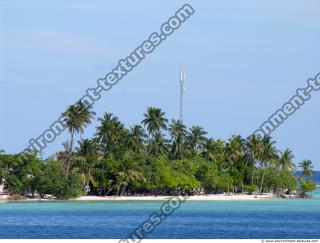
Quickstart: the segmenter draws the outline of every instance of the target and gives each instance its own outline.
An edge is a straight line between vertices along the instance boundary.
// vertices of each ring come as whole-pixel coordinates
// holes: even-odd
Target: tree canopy
[[[96,132],[92,138],[82,139],[81,135],[86,127],[94,121],[95,113],[79,101],[76,105],[68,107],[67,111],[62,114],[65,121],[66,127],[70,134],[70,140],[64,143],[63,149],[46,159],[41,159],[34,150],[21,154],[7,154],[0,149],[0,178],[9,194],[16,194],[33,196],[37,193],[42,197],[48,193],[58,198],[65,198],[76,197],[80,195],[134,195],[138,194],[147,195],[190,195],[208,193],[236,192],[257,193],[272,192],[278,194],[298,189],[303,193],[313,191],[315,183],[310,180],[312,173],[312,164],[310,160],[304,160],[298,165],[302,170],[302,178],[294,176],[296,168],[292,151],[288,149],[281,151],[276,148],[276,142],[270,137],[261,137],[254,135],[245,138],[239,135],[234,135],[228,140],[217,139],[207,136],[207,132],[200,126],[194,125],[189,128],[179,120],[167,120],[165,112],[158,108],[149,107],[144,115],[141,125],[134,125],[128,128],[113,113],[105,113],[102,118],[98,118]],[[80,135],[79,139],[75,144],[76,135]]]

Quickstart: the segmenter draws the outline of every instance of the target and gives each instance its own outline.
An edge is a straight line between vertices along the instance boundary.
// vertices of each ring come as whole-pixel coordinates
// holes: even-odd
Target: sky
[[[187,1],[196,10],[194,14],[132,71],[98,101],[94,107],[98,117],[102,117],[105,112],[113,112],[127,126],[140,123],[148,106],[155,106],[164,110],[168,119],[179,119],[179,67],[183,65],[186,75],[186,84],[184,118],[186,125],[201,125],[212,138],[228,139],[233,134],[249,135],[294,94],[297,88],[306,86],[306,81],[320,72],[319,59],[320,2],[315,0],[303,1],[290,0],[244,1],[199,1]],[[88,87],[94,87],[98,78],[103,77],[117,65],[118,60],[129,55],[138,45],[154,32],[186,2],[177,0],[151,1],[45,1],[32,1],[0,0],[0,148],[9,153],[17,153],[25,149],[30,139],[38,136],[50,126],[68,106],[80,98]],[[316,169],[320,170],[319,138],[320,134],[319,94],[314,92],[310,100],[272,133],[279,149],[292,148],[297,163],[304,159],[312,160]],[[62,144],[69,136],[65,132],[45,149],[43,156],[47,156],[62,148]],[[92,137],[98,122],[94,121],[85,131],[84,137]]]

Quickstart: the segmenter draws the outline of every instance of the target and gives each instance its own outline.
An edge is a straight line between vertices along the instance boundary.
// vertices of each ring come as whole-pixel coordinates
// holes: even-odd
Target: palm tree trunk
[[[102,186],[103,184],[100,179],[99,184],[99,196],[101,196],[103,191],[103,186]]]
[[[252,171],[251,186],[253,187],[254,178],[254,174],[255,160],[255,156],[253,153],[252,158]]]
[[[71,132],[71,136],[70,145],[70,151],[74,150],[73,149],[74,137],[74,132]]]
[[[121,194],[121,196],[124,194],[126,187],[124,184]]]
[[[107,195],[112,191],[116,184],[114,184],[108,191],[105,195]]]
[[[243,179],[241,189],[241,190],[243,194],[244,180],[246,178],[244,178],[246,171],[246,169],[248,165],[248,159],[246,159],[246,162],[245,167],[243,173]]]
[[[253,186],[254,178],[254,166],[253,164],[252,172],[251,185],[252,186]]]
[[[261,195],[262,190],[264,181],[265,172],[263,172],[261,183],[259,191],[259,195]]]
[[[67,159],[66,163],[67,161],[66,175],[69,175],[71,164],[71,156],[73,149],[73,147],[74,133],[72,130],[71,134],[70,147],[67,155]]]
[[[118,186],[116,196],[120,195],[119,194],[119,193],[121,186]]]

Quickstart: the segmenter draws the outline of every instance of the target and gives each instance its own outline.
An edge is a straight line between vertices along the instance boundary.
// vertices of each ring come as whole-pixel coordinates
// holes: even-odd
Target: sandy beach
[[[232,194],[228,195],[226,194],[214,194],[190,196],[187,200],[194,201],[198,201],[231,200],[255,200],[272,199],[276,198],[273,194],[269,193],[261,195]],[[165,200],[169,200],[170,198],[174,198],[174,196],[120,196],[86,196],[82,196],[73,200],[84,201],[96,201],[100,200],[107,201],[118,201],[116,200],[123,201],[150,201]]]
[[[251,200],[249,201],[259,200],[282,199],[271,193],[265,193],[261,195],[252,195],[242,194],[219,194],[197,195],[191,196],[186,200],[191,201],[207,201],[240,200]],[[178,196],[148,196],[138,195],[136,196],[80,196],[79,198],[67,199],[73,201],[165,201]],[[0,195],[0,203],[4,203],[10,201],[59,201],[58,199],[52,198],[38,199],[40,198],[29,198],[11,199],[6,195]],[[286,198],[301,198],[297,195],[286,195]]]

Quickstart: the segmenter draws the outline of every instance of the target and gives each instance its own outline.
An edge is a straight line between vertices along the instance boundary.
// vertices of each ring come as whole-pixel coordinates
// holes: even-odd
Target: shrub
[[[300,178],[300,186],[301,194],[303,195],[307,192],[311,192],[315,190],[316,188],[316,183],[313,181],[305,179]]]
[[[258,186],[256,185],[244,185],[243,188],[244,191],[251,195],[252,195],[252,193],[258,190]]]
[[[47,165],[46,169],[44,174],[40,180],[40,185],[38,191],[42,196],[45,194],[50,194],[55,196],[59,199],[65,199],[69,198],[76,197],[82,194],[83,190],[83,186],[81,178],[81,175],[77,173],[73,173],[67,176],[63,169],[63,163],[59,161],[50,161]]]

